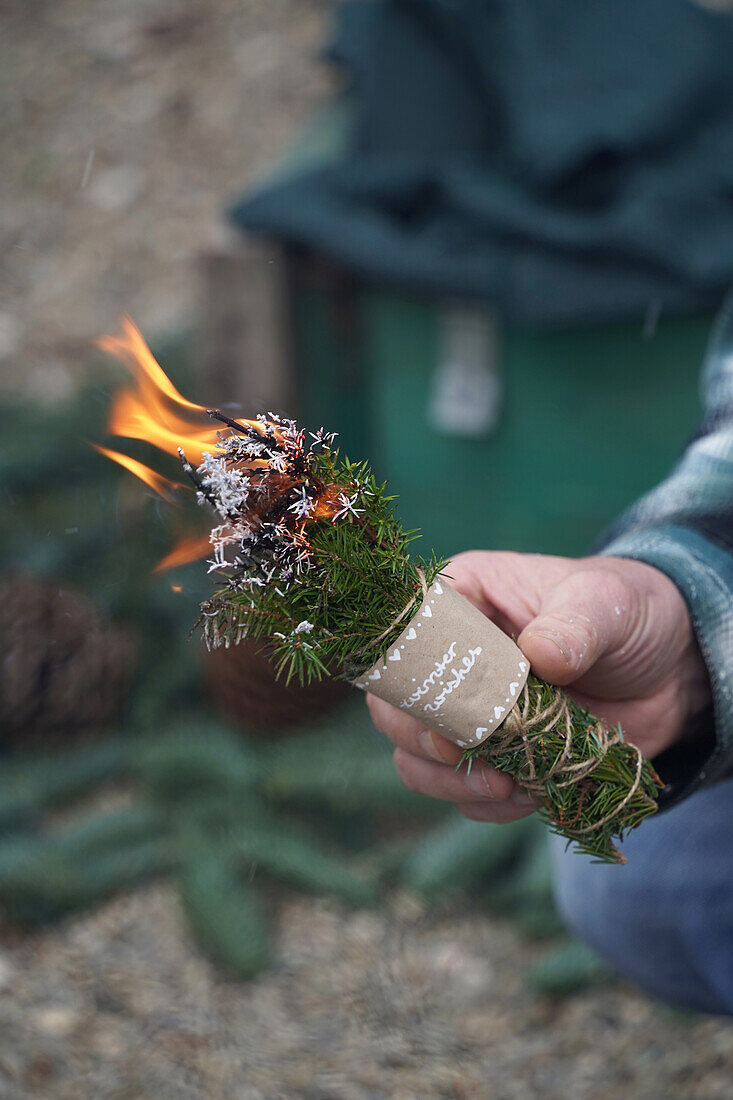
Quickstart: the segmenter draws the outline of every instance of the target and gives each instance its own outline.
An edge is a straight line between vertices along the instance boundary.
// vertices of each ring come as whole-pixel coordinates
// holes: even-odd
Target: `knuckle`
[[[460,569],[466,567],[470,568],[479,564],[483,564],[483,558],[486,552],[484,551],[471,550],[460,552],[449,557],[450,567],[455,567]]]
[[[473,550],[462,552],[450,558],[450,570],[455,572],[458,582],[463,577],[480,577],[484,586],[500,580],[511,563],[511,559],[516,556],[510,552],[498,551]]]
[[[581,572],[579,578],[587,592],[589,586],[597,590],[598,594],[606,601],[612,601],[618,605],[628,599],[629,594],[627,582],[610,563],[603,565],[594,565]]]
[[[579,657],[583,657],[588,650],[595,652],[598,648],[601,639],[598,623],[580,611],[574,616],[570,616],[567,620],[567,631],[570,637],[577,645]]]

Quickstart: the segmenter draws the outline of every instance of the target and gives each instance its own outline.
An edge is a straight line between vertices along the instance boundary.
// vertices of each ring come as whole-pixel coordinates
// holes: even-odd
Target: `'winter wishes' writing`
[[[461,658],[459,666],[451,668],[450,677],[447,683],[440,679],[456,659],[456,643],[452,642],[440,661],[436,662],[433,670],[416,690],[399,704],[402,709],[412,709],[437,683],[442,689],[431,702],[424,703],[421,710],[437,713],[440,709],[448,696],[457,689],[470,673],[482,651],[480,645],[469,649],[468,655]]]

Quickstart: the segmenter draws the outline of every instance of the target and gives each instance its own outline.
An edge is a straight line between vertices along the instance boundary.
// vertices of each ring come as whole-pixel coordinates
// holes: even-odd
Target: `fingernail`
[[[433,737],[432,731],[425,729],[418,734],[418,742],[424,754],[434,760],[442,763],[446,763],[446,758],[440,751]]]
[[[490,773],[487,768],[473,766],[466,776],[465,784],[469,791],[483,798],[487,798],[493,800],[497,799],[489,784],[489,778]]]
[[[511,801],[517,808],[524,809],[532,808],[536,809],[540,807],[540,802],[534,797],[520,791],[512,794]]]
[[[553,643],[559,651],[567,664],[570,664],[572,660],[572,655],[567,648],[565,643],[565,639],[562,635],[553,633],[553,631],[540,629],[541,630],[531,630],[527,632],[526,637],[540,637]]]

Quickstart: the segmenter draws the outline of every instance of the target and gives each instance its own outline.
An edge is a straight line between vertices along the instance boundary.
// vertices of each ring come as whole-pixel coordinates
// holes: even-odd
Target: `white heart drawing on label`
[[[494,706],[494,715],[497,720],[505,713],[505,708],[502,706]]]
[[[519,669],[522,674],[527,670],[527,666],[526,662],[520,660],[519,665]]]
[[[512,682],[509,687],[510,693],[513,697],[515,695],[519,687],[518,682]]]
[[[412,640],[417,637],[415,628],[411,627],[406,635],[406,640]]]
[[[475,735],[477,738],[488,732],[488,728],[484,727],[477,727],[475,733]]]
[[[423,610],[422,612],[422,616],[425,617],[432,617],[432,611],[429,605],[427,605]]]
[[[389,655],[388,659],[391,661],[400,661],[401,657],[399,650],[395,650],[392,654]]]
[[[381,679],[381,674],[378,668],[369,674],[369,680],[374,681]]]
[[[437,581],[434,585],[434,591],[437,595],[441,595],[443,592],[443,590],[441,586]]]

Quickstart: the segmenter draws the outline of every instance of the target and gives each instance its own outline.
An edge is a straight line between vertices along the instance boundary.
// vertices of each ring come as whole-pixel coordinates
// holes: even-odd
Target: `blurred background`
[[[733,276],[732,168],[722,153],[733,134],[732,19],[725,6],[668,0],[589,5],[583,0],[483,4],[472,0],[114,0],[0,4],[0,234],[0,1096],[16,1097],[341,1098],[730,1097],[733,1074],[732,1025],[657,1006],[619,981],[563,927],[553,907],[543,831],[531,818],[506,828],[476,825],[403,790],[360,704],[335,684],[305,690],[276,685],[265,658],[245,647],[208,656],[191,628],[210,583],[200,562],[154,571],[173,545],[201,529],[202,517],[166,503],[87,445],[103,441],[110,402],[126,373],[94,346],[129,313],[177,387],[193,401],[245,416],[273,408],[338,433],[351,457],[368,457],[399,498],[404,526],[422,528],[421,550],[446,554],[477,547],[582,555],[621,509],[664,476],[699,419],[698,376],[713,315]],[[126,453],[171,473],[143,441]]]

